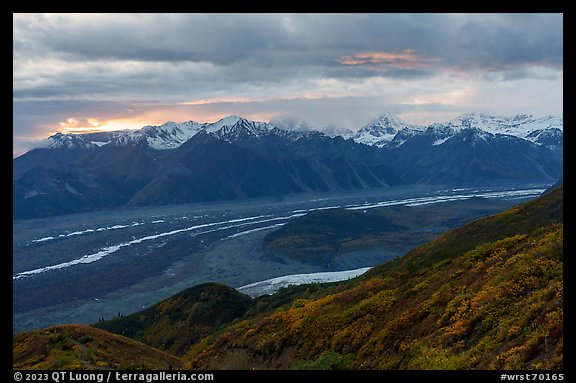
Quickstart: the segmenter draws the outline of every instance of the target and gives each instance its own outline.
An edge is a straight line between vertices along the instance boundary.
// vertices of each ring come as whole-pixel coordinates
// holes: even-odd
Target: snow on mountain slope
[[[89,149],[99,147],[108,144],[123,146],[131,144],[146,143],[151,149],[160,150],[173,149],[179,146],[197,133],[203,128],[205,124],[189,121],[181,123],[176,123],[169,121],[161,125],[157,126],[149,125],[137,130],[121,130],[109,132],[88,133],[84,134],[61,133],[57,133],[49,137],[44,143],[40,145],[41,148],[58,149],[62,148],[71,149]]]
[[[236,115],[232,115],[221,119],[216,122],[212,123],[206,123],[205,126],[207,132],[212,133],[217,131],[224,127],[230,127],[234,125],[239,121],[243,119],[242,117]]]
[[[503,116],[496,116],[474,113],[469,113],[458,117],[450,122],[457,128],[478,128],[489,133],[511,135],[532,141],[538,136],[531,134],[536,131],[544,132],[551,129],[563,131],[563,118],[549,115],[542,117],[535,117],[531,115],[518,115],[509,117]]]
[[[386,112],[378,118],[356,132],[353,137],[356,142],[379,147],[387,146],[389,144],[393,141],[399,132],[402,132],[402,136],[409,137],[424,131],[424,127],[419,126],[406,123],[393,113]],[[400,144],[404,143],[397,139],[396,146],[402,145]]]
[[[177,123],[169,121],[159,126],[146,126],[136,131],[128,131],[116,137],[114,141],[118,145],[142,142],[146,142],[149,147],[156,150],[160,150],[173,149],[179,146],[195,135],[203,128],[204,124],[192,121]]]
[[[153,150],[175,149],[202,130],[224,141],[231,142],[250,137],[257,137],[267,134],[274,134],[295,139],[312,133],[325,134],[331,137],[339,135],[348,136],[345,131],[336,129],[332,132],[320,132],[313,130],[302,120],[290,120],[286,122],[271,123],[252,121],[235,115],[231,115],[213,123],[202,123],[191,121],[177,123],[169,121],[159,126],[145,126],[138,130],[126,130],[81,134],[66,134],[58,133],[48,138],[41,147],[53,149],[93,149],[110,143],[119,146],[143,143]],[[524,114],[509,117],[472,113],[462,115],[450,121],[442,123],[435,123],[425,126],[410,124],[402,120],[395,114],[386,112],[351,136],[355,142],[378,147],[396,148],[415,137],[423,135],[429,136],[434,146],[442,145],[449,139],[466,129],[476,129],[479,134],[483,132],[495,135],[505,135],[518,137],[552,149],[563,148],[563,118],[552,116],[536,117]]]
[[[558,148],[562,146],[563,138],[563,118],[554,116],[535,117],[531,115],[497,116],[475,113],[465,114],[445,123],[434,123],[425,127],[406,123],[393,114],[385,113],[379,118],[358,131],[352,138],[357,142],[380,147],[398,147],[414,136],[427,135],[433,138],[433,146],[441,145],[452,137],[467,129],[472,129],[483,138],[487,138],[486,134],[493,135],[504,135],[517,137],[551,148]]]
[[[248,120],[238,116],[229,116],[215,123],[205,125],[206,131],[218,138],[228,142],[233,142],[239,139],[249,136],[260,136],[269,133],[272,128],[268,123],[254,121]]]
[[[145,143],[149,148],[156,150],[164,150],[175,149],[194,136],[202,130],[226,141],[233,141],[245,135],[258,135],[267,133],[272,129],[269,124],[261,122],[251,121],[238,116],[232,115],[213,123],[201,123],[193,121],[178,123],[170,121],[158,126],[148,125],[136,130],[123,130],[108,132],[77,134],[70,134],[57,133],[46,140],[40,147],[52,149],[90,149],[109,144],[120,146]]]
[[[59,149],[88,149],[100,146],[108,141],[106,137],[103,137],[105,141],[93,141],[86,137],[86,135],[78,134],[64,134],[59,132],[49,137],[41,143],[39,144],[38,148]]]

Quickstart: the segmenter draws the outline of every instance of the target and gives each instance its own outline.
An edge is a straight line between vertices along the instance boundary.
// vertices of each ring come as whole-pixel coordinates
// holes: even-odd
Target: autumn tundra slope
[[[356,280],[328,287],[297,297],[279,309],[245,318],[199,343],[187,356],[195,368],[221,368],[232,365],[250,368],[284,368],[421,369],[557,369],[563,367],[563,188],[491,217],[474,221],[412,251],[405,256],[375,268]]]
[[[182,368],[185,364],[181,359],[162,351],[153,348],[134,340],[85,325],[61,325],[17,335],[13,338],[13,369],[56,369],[60,370],[69,369],[155,369]]]
[[[196,369],[549,369],[563,369],[563,188],[561,187],[538,198],[495,215],[473,221],[368,272],[359,278],[339,283],[290,286],[273,295],[252,299],[222,285],[208,284],[193,287],[141,312],[97,324],[102,329],[127,336],[174,355],[173,366],[182,361],[186,367]],[[98,358],[90,365],[88,356],[67,356],[70,360],[56,363],[56,357],[44,350],[82,351],[83,338],[87,347],[103,343],[105,339],[126,339],[95,328],[88,339],[64,333],[71,340],[62,343],[58,336],[69,327],[64,326],[17,335],[13,338],[14,366],[28,368],[59,368],[61,364],[75,368],[122,367],[128,363],[96,349],[91,355]],[[169,361],[162,358],[143,363],[155,367]],[[134,342],[133,347],[137,351],[141,342]],[[334,211],[344,220],[342,212]]]

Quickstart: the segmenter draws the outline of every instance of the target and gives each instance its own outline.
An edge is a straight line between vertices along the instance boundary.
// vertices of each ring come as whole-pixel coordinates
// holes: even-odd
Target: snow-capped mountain
[[[92,149],[109,144],[117,146],[124,146],[134,144],[142,144],[151,149],[158,150],[170,150],[178,147],[201,131],[205,131],[219,138],[230,142],[247,135],[257,136],[268,133],[272,128],[268,123],[252,121],[238,116],[232,115],[213,123],[201,123],[193,121],[178,123],[170,121],[158,126],[148,125],[136,130],[121,130],[117,131],[79,134],[70,134],[57,133],[47,139],[40,147],[52,149]]]
[[[390,145],[397,146],[401,145],[406,139],[422,132],[425,128],[420,126],[407,123],[394,114],[387,111],[378,118],[356,132],[352,137],[357,142],[373,146],[382,147]],[[399,138],[393,143],[394,139],[400,134]]]
[[[268,123],[249,120],[239,116],[232,115],[212,123],[202,123],[191,121],[177,123],[170,121],[158,126],[149,125],[137,130],[123,130],[108,132],[77,134],[70,134],[57,133],[49,137],[38,147],[52,149],[94,149],[108,144],[116,146],[141,145],[154,150],[161,151],[175,149],[202,131],[226,142],[234,142],[248,138],[255,138],[270,134],[296,139],[308,133],[321,134],[310,129],[294,130],[280,128]]]
[[[135,131],[126,130],[118,132],[118,134],[111,136],[110,142],[116,145],[124,145],[138,143],[144,143],[149,147],[156,150],[164,150],[176,148],[199,132],[203,128],[205,124],[192,121],[177,123],[169,121],[159,126],[147,126]]]
[[[260,137],[269,133],[270,133],[273,128],[267,123],[248,120],[238,116],[230,116],[215,123],[205,125],[204,129],[215,137],[227,142],[234,142],[238,140],[250,137]]]
[[[196,134],[203,128],[204,124],[191,121],[180,123],[176,123],[169,121],[161,125],[157,126],[148,125],[138,130],[121,130],[109,132],[87,133],[83,134],[63,133],[57,133],[51,136],[38,147],[52,149],[92,149],[109,144],[117,146],[123,146],[133,144],[144,144],[152,149],[159,150],[173,149],[179,146]]]
[[[465,115],[449,122],[420,126],[408,124],[392,114],[388,112],[356,133],[353,138],[333,137],[314,130],[287,130],[270,123],[253,121],[237,116],[230,116],[213,123],[183,122],[167,122],[158,126],[146,126],[141,129],[82,134],[54,134],[41,146],[13,160],[13,193],[14,218],[29,218],[125,206],[143,206],[278,196],[292,193],[338,191],[413,184],[470,185],[490,185],[494,183],[553,182],[562,177],[563,159],[563,119],[550,116],[540,118],[524,115],[507,118],[482,115]]]
[[[398,147],[414,137],[422,135],[435,136],[433,146],[441,145],[451,137],[466,129],[474,129],[495,135],[510,135],[551,148],[561,148],[563,143],[563,118],[553,116],[535,117],[531,115],[518,115],[510,117],[496,116],[475,113],[465,114],[445,123],[436,123],[426,126],[410,124],[402,120],[395,114],[387,112],[352,135],[346,129],[333,129],[329,132],[321,131],[329,137],[341,136],[345,138],[351,136],[354,141],[372,146],[393,148]],[[224,141],[231,142],[248,137],[257,137],[267,134],[275,134],[297,138],[306,132],[316,132],[302,120],[290,119],[268,123],[253,121],[238,116],[232,115],[213,123],[202,123],[191,121],[177,123],[169,121],[159,126],[145,126],[138,130],[126,130],[81,134],[68,134],[58,133],[48,138],[41,147],[53,149],[93,149],[108,144],[120,146],[132,144],[142,144],[154,150],[164,150],[175,149],[201,131],[205,131]]]
[[[122,206],[144,206],[276,196],[311,191],[338,191],[391,186],[402,182],[385,163],[378,149],[338,137],[332,138],[316,131],[286,131],[263,122],[251,121],[238,116],[231,116],[214,123],[164,124],[160,126],[148,126],[136,131],[111,132],[97,137],[89,135],[58,135],[51,138],[52,142],[75,142],[75,145],[57,145],[33,150],[15,159],[13,163],[14,216],[20,218],[38,217]],[[79,150],[70,150],[73,146]]]
[[[509,117],[503,116],[496,116],[474,113],[470,113],[458,117],[451,122],[456,129],[477,128],[483,131],[494,134],[509,135],[525,139],[540,145],[548,145],[552,143],[558,144],[557,140],[563,133],[563,118],[550,115],[542,117],[536,117],[524,114]]]
[[[357,142],[379,147],[398,147],[412,138],[422,135],[434,136],[433,145],[437,146],[442,144],[465,129],[476,129],[477,133],[481,135],[485,133],[502,136],[506,135],[520,138],[553,149],[561,148],[563,143],[563,118],[552,116],[536,117],[526,114],[507,117],[473,113],[465,114],[445,123],[436,123],[426,126],[411,125],[403,121],[397,116],[391,113],[385,113],[379,118],[359,130],[352,138]]]
[[[39,148],[58,149],[67,149],[71,150],[78,149],[89,149],[99,147],[110,142],[111,133],[106,132],[82,134],[65,134],[59,132],[47,138],[44,142],[40,143]]]

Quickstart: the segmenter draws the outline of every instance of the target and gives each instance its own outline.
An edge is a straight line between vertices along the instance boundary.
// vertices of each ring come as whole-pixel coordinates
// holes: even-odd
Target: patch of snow
[[[447,141],[447,140],[452,137],[448,137],[440,139],[434,141],[433,146],[437,146],[442,144]]]
[[[550,129],[557,129],[563,132],[563,118],[550,115],[541,117],[535,117],[531,115],[501,116],[497,116],[474,113],[469,113],[458,117],[450,122],[457,127],[462,128],[477,128],[489,133],[494,134],[510,135],[531,141],[536,142],[535,137],[530,134],[536,131],[546,131]]]
[[[30,190],[32,191],[27,191],[24,196],[25,198],[25,199],[34,197],[40,195],[47,194],[42,192],[41,192],[37,190]]]
[[[99,147],[103,146],[111,142],[109,141],[104,142],[102,141],[91,141],[91,144],[95,145]]]
[[[240,232],[232,235],[226,238],[235,238],[246,235],[256,232],[266,230],[283,226],[286,223],[281,223],[273,225],[259,228],[258,228]]]
[[[50,237],[46,237],[35,240],[30,241],[32,242],[42,242],[54,239],[54,237],[52,236],[48,236]]]

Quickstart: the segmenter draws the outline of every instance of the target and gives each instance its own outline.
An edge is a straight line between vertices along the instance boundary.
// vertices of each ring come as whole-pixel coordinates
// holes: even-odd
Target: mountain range
[[[465,114],[445,123],[436,123],[426,126],[409,124],[401,120],[397,115],[388,112],[359,130],[352,136],[355,141],[380,147],[398,147],[411,137],[422,135],[435,135],[434,147],[442,144],[465,129],[478,129],[486,133],[494,135],[507,135],[517,137],[551,149],[557,149],[562,147],[563,139],[563,119],[550,115],[542,117],[535,117],[531,115],[518,115],[510,117],[498,116],[474,113]]]
[[[13,366],[17,368],[117,368],[133,364],[132,356],[146,351],[146,362],[131,368],[147,368],[168,364],[195,369],[435,369],[559,370],[563,368],[563,189],[561,184],[536,199],[497,214],[476,220],[450,231],[398,258],[373,268],[358,278],[335,283],[302,285],[283,288],[273,295],[253,299],[223,285],[211,283],[192,287],[143,311],[94,324],[98,329],[75,325],[63,325],[19,334],[13,337]],[[326,225],[331,219],[329,210],[326,216],[314,218],[319,224]],[[341,222],[353,225],[357,217],[340,216]],[[281,235],[296,235],[292,231]]]
[[[538,118],[526,115],[500,117],[475,114],[465,115],[446,123],[421,126],[407,124],[392,114],[387,113],[352,135],[343,131],[344,136],[311,130],[303,123],[294,122],[275,125],[271,123],[251,121],[238,116],[230,116],[213,123],[184,122],[180,123],[168,122],[159,126],[146,126],[141,129],[80,134],[54,134],[38,147],[13,160],[13,212],[15,220],[126,206],[143,206],[241,199],[257,197],[277,197],[294,193],[340,191],[414,184],[432,184],[456,186],[538,182],[551,183],[561,178],[563,166],[563,119],[551,116]]]

